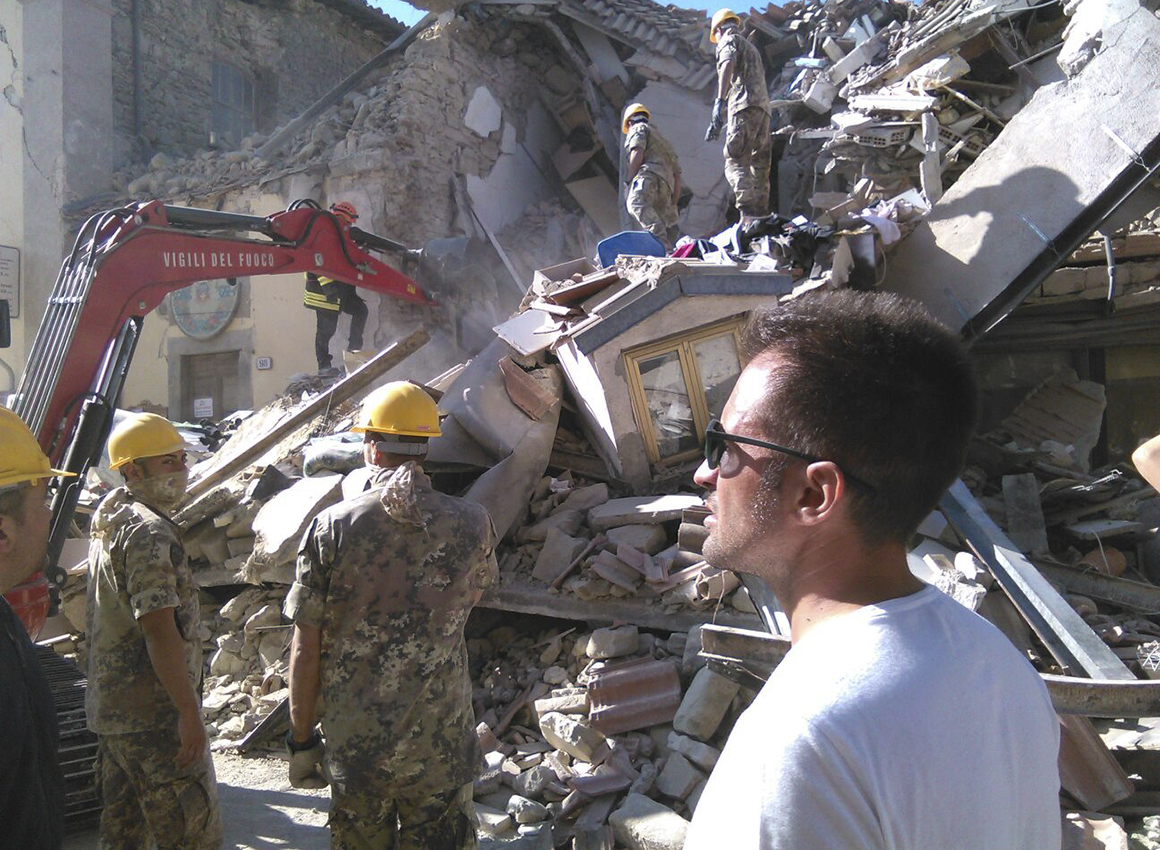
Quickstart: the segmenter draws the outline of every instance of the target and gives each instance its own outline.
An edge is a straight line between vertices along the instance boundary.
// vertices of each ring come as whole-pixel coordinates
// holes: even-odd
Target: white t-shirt
[[[1041,679],[998,629],[930,586],[914,594],[863,608],[822,622],[793,647],[737,723],[696,809],[684,850],[1057,850],[1061,845],[1058,766],[1059,723]]]

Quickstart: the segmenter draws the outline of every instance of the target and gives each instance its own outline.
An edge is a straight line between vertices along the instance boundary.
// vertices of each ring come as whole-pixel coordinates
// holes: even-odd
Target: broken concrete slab
[[[337,503],[341,498],[342,476],[331,474],[301,479],[292,486],[271,498],[256,515],[253,526],[256,537],[254,550],[246,569],[257,572],[266,567],[277,567],[294,561],[298,546],[308,524],[325,508]]]
[[[699,496],[688,494],[671,494],[659,496],[632,497],[611,500],[588,511],[587,522],[594,531],[603,531],[621,526],[636,524],[656,524],[680,519],[684,509],[702,505],[704,500]]]
[[[476,134],[485,138],[494,132],[500,129],[502,122],[502,108],[488,89],[484,86],[478,86],[474,91],[463,118],[463,123]]]
[[[1040,87],[1007,126],[943,196],[923,223],[893,251],[882,288],[920,300],[941,322],[974,338],[996,323],[1028,295],[1150,172],[1160,129],[1160,19],[1139,12],[1109,26],[1103,33],[1100,52],[1071,80]]]
[[[716,731],[739,689],[739,685],[711,670],[706,666],[698,671],[684,697],[673,722],[673,728],[677,731],[703,741],[708,740]]]
[[[569,535],[575,535],[579,530],[583,521],[583,514],[579,511],[567,509],[558,510],[542,520],[521,530],[518,534],[519,542],[546,540],[551,531],[557,530]]]
[[[612,813],[609,820],[617,840],[631,850],[683,850],[689,822],[665,806],[643,795],[630,793],[621,807]]]

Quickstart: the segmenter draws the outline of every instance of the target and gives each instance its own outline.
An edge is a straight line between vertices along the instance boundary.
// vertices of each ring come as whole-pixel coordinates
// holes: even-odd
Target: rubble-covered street
[[[304,535],[321,512],[365,494],[372,480],[359,404],[387,381],[413,381],[438,427],[422,466],[436,490],[483,506],[495,531],[498,573],[465,624],[472,706],[483,762],[471,790],[482,850],[678,850],[734,724],[789,649],[789,620],[762,581],[705,560],[706,494],[692,479],[744,364],[743,327],[756,310],[825,290],[885,291],[913,298],[966,343],[981,385],[981,418],[962,473],[907,545],[910,573],[996,626],[1042,678],[1059,717],[1062,850],[1160,850],[1160,498],[1132,454],[1160,431],[1160,19],[1156,0],[800,0],[735,11],[765,71],[772,143],[768,215],[740,217],[720,143],[705,141],[717,91],[717,63],[705,8],[637,0],[487,0],[425,3],[408,25],[363,0],[220,1],[187,4],[0,0],[0,67],[12,70],[0,111],[0,180],[13,194],[0,221],[1,402],[22,417],[53,463],[82,474],[52,502],[61,536],[59,608],[33,636],[57,701],[67,798],[67,850],[97,848],[96,736],[86,728],[84,701],[93,517],[103,497],[128,480],[111,465],[105,439],[136,411],[159,413],[178,427],[190,471],[187,496],[173,516],[200,601],[201,711],[220,790],[227,848],[327,848],[329,790],[291,788],[286,757],[293,624],[284,613]],[[683,170],[673,197],[681,237],[670,251],[629,217],[628,106],[636,102],[668,139]],[[355,296],[318,296],[312,285],[348,284]],[[946,717],[946,747],[955,746],[956,718]]]

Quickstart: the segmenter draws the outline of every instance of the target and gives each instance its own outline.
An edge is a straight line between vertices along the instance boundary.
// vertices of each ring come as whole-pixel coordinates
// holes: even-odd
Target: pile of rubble
[[[533,634],[504,625],[468,642],[474,681],[473,698],[486,767],[474,787],[484,846],[500,846],[520,835],[526,848],[550,848],[572,838],[574,847],[609,847],[613,832],[619,845],[638,849],[677,850],[733,721],[754,695],[702,665],[696,639],[679,632],[665,636],[642,631],[631,625],[598,629],[590,633],[549,629]]]
[[[699,554],[705,533],[699,521],[704,500],[698,495],[684,493],[611,499],[608,484],[600,483],[578,486],[567,473],[559,478],[545,477],[539,483],[529,506],[529,523],[518,529],[508,550],[501,550],[501,574],[508,576],[530,573],[533,579],[587,601],[605,598],[637,598],[654,602],[670,614],[686,606],[701,609],[727,602],[738,610],[755,614],[754,606],[735,574],[710,567]]]
[[[920,6],[889,0],[847,0],[835,4],[806,0],[755,12],[747,21],[770,66],[771,101],[781,116],[776,131],[783,143],[779,177],[782,190],[777,207],[782,213],[818,211],[819,220],[836,221],[877,201],[920,186],[928,206],[938,201],[943,192],[994,139],[1046,79],[1035,72],[1034,60],[1054,54],[1067,21],[1059,5],[1039,4],[1031,15],[1026,0],[945,0]]]

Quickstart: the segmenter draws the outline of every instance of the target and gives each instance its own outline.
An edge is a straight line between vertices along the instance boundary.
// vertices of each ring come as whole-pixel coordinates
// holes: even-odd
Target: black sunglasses
[[[709,469],[717,469],[723,457],[727,441],[771,449],[807,462],[820,462],[824,459],[767,441],[729,433],[723,430],[720,420],[714,419],[709,422],[705,432],[704,457]],[[876,492],[876,488],[843,469],[843,474],[852,482],[872,492]]]

